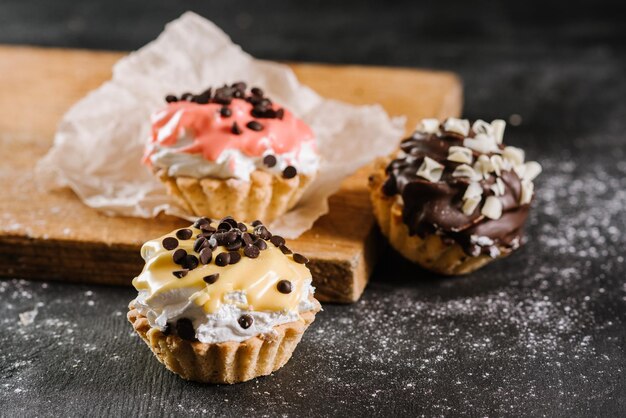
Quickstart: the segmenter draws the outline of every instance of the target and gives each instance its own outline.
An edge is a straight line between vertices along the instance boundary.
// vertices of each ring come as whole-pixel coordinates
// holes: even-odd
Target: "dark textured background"
[[[415,268],[388,251],[360,303],[349,306],[325,306],[287,366],[273,376],[234,386],[203,386],[182,381],[161,367],[125,321],[125,306],[135,293],[131,289],[0,280],[0,416],[147,415],[217,414],[221,415],[454,416],[626,416],[626,269],[625,265],[626,201],[626,24],[620,2],[448,2],[335,2],[165,1],[135,2],[116,0],[95,2],[2,0],[0,4],[0,43],[126,50],[137,48],[154,38],[168,21],[190,8],[213,20],[254,56],[271,59],[439,68],[459,72],[466,86],[465,117],[508,118],[507,142],[526,148],[528,157],[541,161],[545,171],[536,182],[537,200],[528,228],[529,244],[512,256],[463,279],[439,279]],[[31,325],[22,325],[18,314],[35,309],[39,312]]]

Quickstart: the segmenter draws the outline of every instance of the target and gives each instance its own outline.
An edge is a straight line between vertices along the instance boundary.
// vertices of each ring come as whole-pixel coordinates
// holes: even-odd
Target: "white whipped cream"
[[[315,290],[310,281],[302,287],[297,311],[270,312],[254,311],[239,308],[238,306],[247,304],[246,291],[237,291],[231,292],[225,296],[222,304],[216,312],[208,314],[199,306],[192,302],[189,298],[201,288],[182,288],[176,289],[150,297],[148,291],[141,290],[135,301],[135,306],[138,311],[147,318],[151,326],[163,330],[168,322],[174,322],[180,318],[187,318],[191,320],[196,331],[196,338],[203,343],[216,343],[229,341],[240,342],[258,335],[273,335],[275,326],[290,322],[297,321],[300,313],[314,310],[317,303],[312,297]],[[253,323],[249,328],[245,329],[238,324],[238,320],[243,313],[253,317]]]
[[[186,134],[180,137],[176,146],[162,146],[157,143],[149,144],[151,153],[150,160],[154,167],[167,169],[170,177],[183,176],[198,178],[210,177],[223,179],[234,178],[246,181],[250,181],[250,174],[257,169],[280,175],[285,168],[290,165],[296,168],[297,172],[309,175],[315,174],[319,166],[319,156],[315,147],[315,141],[307,141],[302,143],[298,149],[287,153],[277,154],[270,148],[265,151],[263,155],[259,157],[249,156],[236,149],[225,149],[214,162],[207,160],[201,155],[179,151],[192,143],[191,138]],[[268,155],[274,155],[277,161],[276,165],[270,168],[265,165],[263,159]],[[169,124],[160,129],[167,135]]]

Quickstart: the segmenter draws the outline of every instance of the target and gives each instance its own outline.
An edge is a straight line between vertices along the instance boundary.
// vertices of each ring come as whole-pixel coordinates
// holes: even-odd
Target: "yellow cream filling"
[[[140,251],[146,262],[143,271],[131,282],[137,290],[148,290],[149,296],[145,301],[149,304],[151,298],[169,291],[186,288],[198,290],[189,298],[193,303],[202,307],[206,313],[213,313],[218,310],[229,293],[236,291],[245,291],[248,304],[238,304],[239,308],[260,311],[290,311],[297,310],[300,298],[311,279],[311,274],[307,267],[294,261],[292,255],[286,255],[272,243],[266,240],[267,249],[261,251],[257,258],[248,258],[243,253],[243,248],[238,251],[242,256],[239,262],[221,267],[215,264],[216,255],[228,251],[221,245],[213,250],[213,259],[206,266],[201,263],[184,277],[178,278],[172,274],[183,268],[173,261],[173,252],[180,248],[186,250],[188,254],[200,256],[192,249],[197,236],[202,231],[193,227],[189,227],[193,233],[191,238],[187,240],[178,239],[178,246],[172,250],[163,249],[162,241],[167,237],[176,237],[176,231],[145,243]],[[281,279],[291,281],[292,290],[289,294],[280,293],[276,286]],[[216,273],[220,274],[218,280],[212,284],[207,284],[202,278]],[[246,224],[249,233],[255,228]],[[217,228],[217,223],[213,221],[212,226]]]

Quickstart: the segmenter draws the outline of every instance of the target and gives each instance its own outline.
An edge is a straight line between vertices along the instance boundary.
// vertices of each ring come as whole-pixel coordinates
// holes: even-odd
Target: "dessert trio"
[[[166,368],[186,379],[212,383],[237,383],[274,372],[288,361],[303,334],[321,308],[315,297],[307,258],[287,247],[284,238],[272,234],[265,226],[295,206],[318,172],[320,160],[314,133],[304,122],[266,96],[262,90],[240,82],[195,94],[167,95],[165,107],[153,115],[151,132],[143,161],[164,184],[172,198],[190,213],[201,217],[192,225],[145,243],[140,251],[146,266],[132,282],[139,295],[130,303],[128,317],[135,330]],[[425,118],[392,156],[378,160],[368,181],[375,218],[391,246],[406,258],[428,270],[445,275],[467,274],[516,250],[522,243],[524,226],[534,195],[533,179],[542,171],[539,163],[525,160],[524,150],[503,144],[505,122],[500,120],[489,122],[450,118],[443,121]]]

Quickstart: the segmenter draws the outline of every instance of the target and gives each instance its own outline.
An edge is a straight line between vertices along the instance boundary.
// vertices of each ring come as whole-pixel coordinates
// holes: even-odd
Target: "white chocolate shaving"
[[[463,199],[463,200],[467,200],[473,198],[479,198],[482,196],[483,190],[479,182],[471,182],[468,186],[464,194]]]
[[[493,165],[489,157],[485,155],[480,155],[474,165],[474,170],[482,175],[486,179],[489,177],[490,173],[494,171]]]
[[[505,132],[506,123],[505,121],[500,119],[496,119],[491,122],[491,124],[493,131],[493,135],[495,140],[497,144],[502,144],[503,140],[504,130]]]
[[[501,156],[499,155],[494,155],[490,157],[490,159],[491,165],[497,176],[501,176],[501,170],[503,167],[503,160]]]
[[[457,166],[452,174],[453,177],[467,177],[473,180],[479,180],[481,177],[472,167],[466,164],[462,164],[458,166]]]
[[[465,137],[469,135],[470,126],[469,121],[465,119],[449,118],[444,121],[443,126],[443,131],[449,132],[456,133]]]
[[[498,198],[494,196],[488,196],[481,210],[482,215],[486,217],[491,219],[496,220],[500,218],[502,214],[502,204]]]
[[[525,152],[521,149],[516,147],[510,146],[504,147],[503,155],[504,159],[509,161],[515,166],[520,165],[524,163],[525,156]]]
[[[482,134],[482,135],[493,136],[493,129],[490,123],[484,121],[484,120],[479,119],[474,122],[472,126],[472,130],[476,136],[477,135]]]
[[[429,118],[425,118],[420,121],[416,127],[417,132],[427,133],[430,134],[437,133],[439,130],[440,123],[438,119]]]
[[[505,191],[505,187],[504,183],[500,178],[496,178],[496,182],[490,186],[490,188],[494,193],[496,196],[500,196],[504,195]]]
[[[535,179],[541,172],[542,168],[540,164],[534,161],[530,161],[525,164],[524,165],[525,169],[522,177],[525,180],[531,181]]]
[[[436,161],[428,157],[425,157],[423,162],[416,174],[421,177],[431,182],[435,182],[439,181],[443,173],[444,166]]]
[[[479,204],[482,198],[478,197],[474,197],[464,200],[462,207],[462,210],[464,214],[469,216],[469,215],[473,214],[475,210]]]
[[[522,180],[521,185],[520,204],[527,204],[531,202],[534,191],[534,184],[530,181],[523,181]]]
[[[465,138],[462,144],[466,147],[481,153],[500,152],[500,150],[497,145],[494,137],[483,134],[478,134],[473,138]]]
[[[447,160],[460,163],[471,164],[473,159],[472,151],[469,148],[457,146],[451,146],[448,151],[448,155]]]

